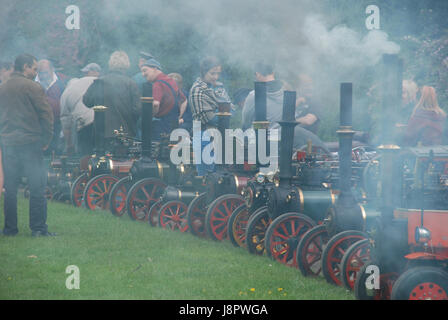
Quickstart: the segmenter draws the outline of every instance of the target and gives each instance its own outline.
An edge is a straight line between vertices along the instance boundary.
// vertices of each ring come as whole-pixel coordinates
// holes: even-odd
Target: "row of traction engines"
[[[67,199],[69,190],[72,203],[92,210],[101,209],[109,210],[116,216],[127,214],[132,219],[218,241],[229,239],[233,245],[246,248],[252,254],[267,255],[276,261],[298,269],[305,276],[322,276],[329,282],[353,290],[358,299],[448,299],[448,146],[401,148],[395,142],[396,133],[387,129],[394,128],[393,117],[401,102],[402,62],[396,55],[383,55],[382,103],[383,127],[382,144],[376,148],[366,145],[353,147],[352,108],[353,85],[344,82],[340,86],[340,125],[337,132],[339,139],[336,150],[327,152],[309,144],[299,150],[294,150],[296,92],[285,91],[279,135],[269,135],[271,124],[266,118],[266,83],[255,82],[255,117],[253,134],[233,141],[232,164],[226,164],[226,148],[216,154],[221,160],[214,171],[200,177],[196,175],[193,151],[189,163],[175,165],[170,160],[170,152],[179,144],[170,142],[170,136],[152,137],[152,85],[144,84],[142,102],[142,141],[131,138],[120,128],[112,139],[104,139],[106,106],[95,106],[95,155],[81,159],[55,158],[50,166],[49,185],[62,201]],[[230,101],[221,101],[217,113],[219,131],[224,138],[230,117]],[[265,148],[268,157],[271,143],[275,138],[279,146],[278,158],[269,158],[277,164],[277,170],[273,170],[261,161],[258,148]],[[252,152],[256,153],[254,164],[248,161]],[[243,161],[237,160],[237,154],[244,154]]]

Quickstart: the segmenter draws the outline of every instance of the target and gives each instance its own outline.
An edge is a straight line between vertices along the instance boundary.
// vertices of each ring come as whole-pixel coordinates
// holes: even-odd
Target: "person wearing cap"
[[[94,80],[98,78],[102,69],[97,63],[90,63],[81,69],[85,76],[78,79],[72,79],[68,84],[66,89],[61,97],[61,122],[66,146],[65,150],[67,154],[77,153],[82,156],[92,154],[94,145],[93,142],[93,129],[94,111],[85,106],[82,98],[85,93]]]
[[[152,58],[143,62],[141,69],[143,75],[147,81],[153,83],[153,96],[154,100],[153,107],[153,113],[155,118],[159,120],[154,122],[154,138],[158,140],[161,134],[170,134],[172,130],[173,130],[179,126],[179,121],[180,109],[185,110],[187,102],[186,98],[182,92],[178,87],[176,81],[162,72],[162,68],[159,62],[153,58]]]
[[[123,51],[115,51],[110,57],[108,64],[109,68],[109,72],[95,80],[87,90],[83,97],[83,103],[89,108],[99,105],[106,106],[105,116],[106,124],[105,137],[109,142],[114,136],[114,130],[118,130],[122,127],[129,137],[135,137],[137,133],[137,121],[141,111],[141,103],[140,99],[141,95],[137,85],[134,80],[127,76],[126,73],[130,66],[129,56]]]
[[[137,84],[138,85],[141,92],[142,92],[142,88],[143,84],[147,81],[140,70],[143,65],[144,62],[150,59],[154,58],[152,54],[144,51],[140,51],[139,54],[139,59],[138,64],[139,72],[135,74],[132,78]]]

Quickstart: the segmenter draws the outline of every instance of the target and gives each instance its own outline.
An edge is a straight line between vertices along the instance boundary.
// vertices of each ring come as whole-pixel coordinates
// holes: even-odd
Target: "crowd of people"
[[[105,138],[112,138],[115,130],[122,128],[131,137],[141,138],[141,98],[145,82],[152,82],[153,106],[153,135],[154,139],[179,127],[192,132],[194,119],[201,122],[201,135],[192,135],[203,138],[199,144],[201,151],[209,142],[206,129],[217,127],[217,111],[220,103],[231,104],[233,125],[245,130],[251,127],[255,116],[255,100],[254,91],[248,88],[237,89],[232,100],[220,78],[223,64],[215,57],[205,57],[200,63],[197,78],[189,90],[183,88],[183,77],[178,73],[164,73],[164,69],[156,57],[144,51],[140,52],[138,64],[139,72],[132,77],[127,74],[131,66],[128,55],[121,50],[111,54],[106,73],[98,63],[89,63],[81,69],[84,77],[71,79],[56,71],[49,59],[38,60],[30,54],[19,55],[13,63],[0,63],[0,196],[4,185],[5,191],[4,211],[5,215],[4,235],[17,235],[17,193],[21,176],[28,177],[30,196],[30,226],[33,236],[51,236],[46,223],[46,202],[44,192],[46,184],[46,172],[43,159],[46,154],[88,155],[94,153],[94,113],[92,107],[99,105],[107,106]],[[273,129],[282,118],[283,90],[297,90],[296,111],[296,121],[300,124],[296,127],[294,147],[299,147],[311,139],[315,145],[323,144],[317,136],[322,117],[322,111],[313,94],[313,79],[307,74],[298,74],[295,88],[278,79],[273,65],[261,61],[254,66],[255,81],[265,82],[267,90],[267,119]],[[408,124],[402,138],[402,143],[409,146],[441,144],[447,115],[439,106],[435,89],[429,86],[418,87],[413,81],[405,80],[403,84],[403,107],[400,111],[400,122]],[[197,164],[197,172],[200,177],[214,170],[214,164]]]

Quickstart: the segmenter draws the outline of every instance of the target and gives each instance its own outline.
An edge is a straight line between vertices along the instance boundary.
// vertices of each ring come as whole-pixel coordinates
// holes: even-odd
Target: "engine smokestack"
[[[98,156],[104,156],[105,152],[105,115],[107,108],[108,107],[102,106],[94,106],[93,111],[94,109],[94,118],[95,140],[95,154]]]
[[[153,109],[153,100],[152,83],[146,82],[143,84],[141,101],[142,103],[142,145],[142,158],[151,158],[152,154],[151,155],[152,143],[152,131],[153,125],[152,127]]]
[[[259,130],[262,129],[267,130],[269,126],[269,123],[266,118],[267,110],[267,91],[266,82],[254,82],[255,100],[255,120],[253,123],[253,127],[255,131],[256,143],[256,163],[258,168],[260,167],[259,154],[258,147],[259,149]],[[266,154],[269,154],[269,145],[267,140],[268,136],[266,131],[266,139],[265,143],[266,149]]]
[[[295,120],[295,112],[296,96],[296,92],[292,91],[284,91],[282,120],[279,123],[281,127],[281,135],[280,154],[281,154],[279,166],[280,172],[279,178],[281,184],[289,184],[291,180],[292,176],[292,153],[294,134],[294,127],[298,124]]]

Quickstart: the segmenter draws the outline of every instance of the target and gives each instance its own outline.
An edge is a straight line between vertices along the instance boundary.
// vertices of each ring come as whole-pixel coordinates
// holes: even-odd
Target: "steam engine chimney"
[[[142,158],[151,158],[152,154],[151,155],[152,143],[152,126],[153,110],[152,83],[146,82],[143,85],[142,95],[141,99],[142,105]]]
[[[294,127],[298,124],[295,120],[295,112],[296,96],[296,92],[292,91],[284,91],[283,108],[282,121],[278,121],[281,127],[281,135],[280,154],[281,154],[279,166],[280,172],[279,176],[280,180],[280,184],[290,184],[293,175],[292,172],[292,154],[294,134]]]
[[[262,129],[267,130],[269,126],[269,123],[266,118],[267,110],[267,91],[265,82],[254,82],[255,94],[255,120],[253,123],[253,127],[255,131],[256,143],[256,162],[258,169],[260,166],[258,146],[259,148],[259,130]],[[266,140],[265,144],[267,149],[266,150],[266,154],[269,154],[269,148],[267,132],[266,133]]]
[[[103,106],[96,106],[92,109],[94,109],[94,118],[95,140],[95,153],[98,157],[103,156],[104,156],[105,152],[105,113],[107,109],[107,107]]]

